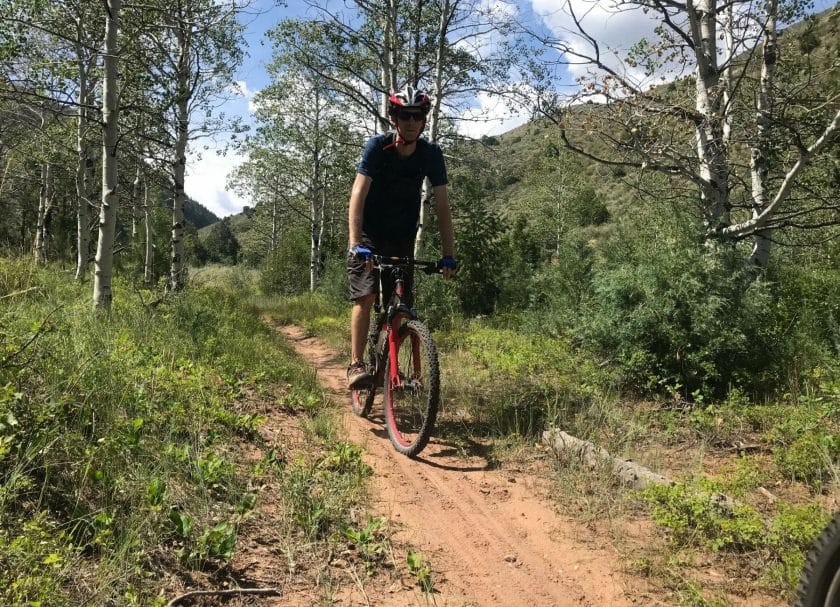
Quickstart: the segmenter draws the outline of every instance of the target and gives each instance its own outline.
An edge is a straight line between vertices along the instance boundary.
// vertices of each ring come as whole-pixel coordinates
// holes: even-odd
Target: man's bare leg
[[[364,353],[369,327],[371,310],[376,298],[375,293],[356,299],[351,311],[351,362],[364,362]]]

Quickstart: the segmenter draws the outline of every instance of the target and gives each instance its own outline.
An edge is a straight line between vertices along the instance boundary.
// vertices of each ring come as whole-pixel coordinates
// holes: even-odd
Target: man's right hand
[[[371,272],[373,268],[372,250],[365,245],[355,244],[350,247],[349,252],[356,260],[365,263],[364,272]]]
[[[368,247],[359,244],[355,244],[350,247],[350,252],[360,261],[369,261],[372,255],[372,251]]]

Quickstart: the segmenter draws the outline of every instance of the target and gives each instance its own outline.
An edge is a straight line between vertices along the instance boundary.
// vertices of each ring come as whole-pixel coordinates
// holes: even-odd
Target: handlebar
[[[429,274],[442,273],[443,268],[438,261],[430,261],[416,260],[410,257],[393,257],[374,254],[370,256],[375,268],[385,269],[397,267],[404,268],[410,268],[412,267],[421,269],[424,273]]]

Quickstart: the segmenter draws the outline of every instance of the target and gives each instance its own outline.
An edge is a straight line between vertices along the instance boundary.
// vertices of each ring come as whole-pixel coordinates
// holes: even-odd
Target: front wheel
[[[366,418],[369,414],[374,400],[376,388],[372,381],[370,386],[364,388],[351,390],[351,410],[358,416]]]
[[[801,576],[796,601],[793,607],[835,607],[840,604],[840,513],[839,511],[817,539],[814,546],[807,556],[805,565]]]
[[[386,359],[384,394],[383,398],[385,423],[391,441],[397,451],[410,457],[416,456],[426,445],[432,434],[439,404],[440,384],[438,359],[435,345],[428,330],[421,322],[412,320],[401,326],[397,336],[398,344],[398,370],[392,375],[390,356]]]

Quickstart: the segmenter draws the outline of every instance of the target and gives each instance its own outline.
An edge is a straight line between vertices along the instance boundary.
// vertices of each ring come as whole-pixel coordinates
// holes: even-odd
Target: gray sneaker
[[[358,361],[351,363],[347,370],[348,389],[352,390],[357,389],[372,379],[372,375],[368,372],[364,363]]]

